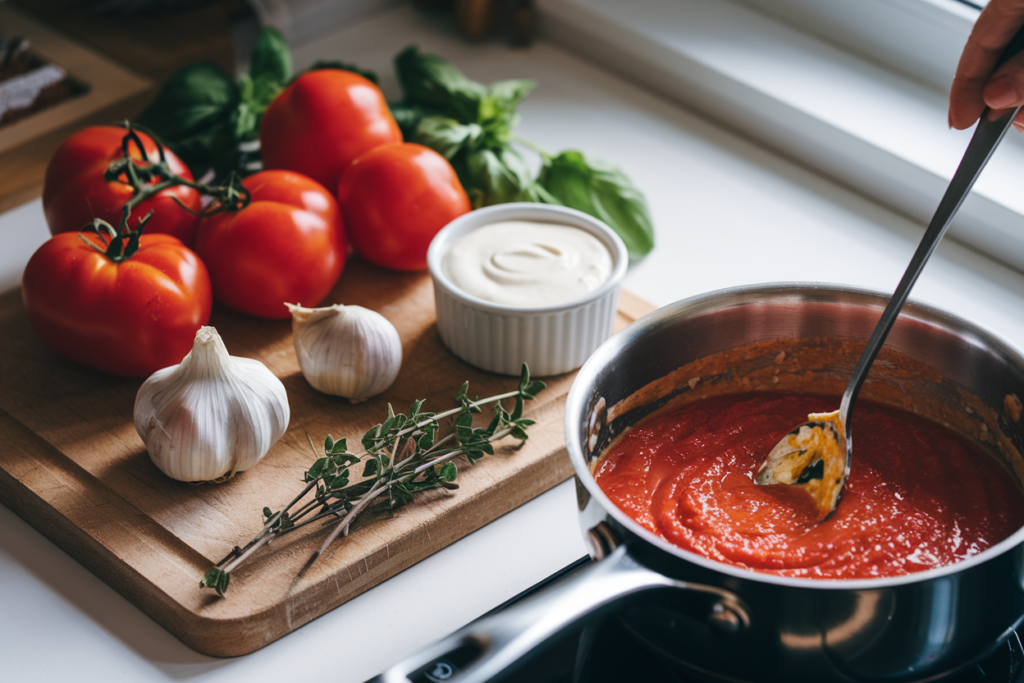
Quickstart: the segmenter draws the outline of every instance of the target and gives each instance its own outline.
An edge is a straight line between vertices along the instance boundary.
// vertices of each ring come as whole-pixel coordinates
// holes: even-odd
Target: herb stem
[[[544,159],[547,160],[553,158],[554,156],[533,142],[513,133],[509,139],[511,141],[521,145],[536,153]]]
[[[524,366],[518,390],[471,402],[466,394],[468,384],[463,384],[456,397],[458,407],[438,414],[421,412],[422,400],[413,404],[408,414],[395,414],[389,405],[387,420],[366,432],[361,440],[365,450],[357,454],[348,451],[345,438],[336,442],[330,435],[325,439],[323,454],[304,475],[305,487],[285,508],[275,514],[264,508],[265,522],[259,533],[243,548],[236,548],[205,574],[201,585],[212,588],[222,595],[228,585],[230,573],[273,539],[328,517],[335,518],[334,527],[300,572],[300,576],[340,537],[347,536],[360,514],[387,493],[387,509],[393,510],[413,501],[418,492],[435,489],[454,489],[458,470],[451,461],[465,455],[470,463],[494,451],[491,442],[511,435],[525,441],[525,430],[534,420],[522,417],[523,402],[534,397],[545,386],[542,382],[530,381],[528,369]],[[486,427],[473,427],[475,413],[481,412],[480,406],[493,402],[494,417]],[[364,477],[350,484],[351,468],[365,463]],[[443,436],[438,436],[440,421],[452,417],[449,429]],[[510,413],[502,407],[501,400],[515,398],[516,406]],[[315,454],[320,455],[309,439]],[[312,492],[312,498],[303,501]]]

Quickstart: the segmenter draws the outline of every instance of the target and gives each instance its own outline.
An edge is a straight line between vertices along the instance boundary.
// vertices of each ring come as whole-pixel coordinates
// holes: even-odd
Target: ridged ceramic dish
[[[479,368],[500,374],[519,375],[522,363],[527,363],[533,376],[548,376],[576,370],[611,334],[621,283],[628,264],[628,254],[622,240],[604,223],[582,212],[558,206],[529,203],[513,203],[478,209],[455,219],[437,234],[428,250],[428,266],[433,279],[439,333],[444,344],[459,358]],[[525,308],[492,303],[463,292],[452,283],[442,270],[443,257],[464,235],[483,226],[510,220],[550,222],[583,229],[601,241],[611,253],[613,265],[610,277],[600,286],[581,299],[553,306]]]

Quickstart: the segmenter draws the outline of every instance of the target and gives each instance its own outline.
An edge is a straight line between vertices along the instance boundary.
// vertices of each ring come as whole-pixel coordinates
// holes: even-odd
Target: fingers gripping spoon
[[[851,412],[869,370],[917,279],[963,201],[1021,108],[996,112],[985,110],[961,162],[901,280],[872,333],[845,389],[839,410],[829,413],[811,414],[808,420],[791,431],[776,444],[754,477],[757,485],[784,484],[802,487],[813,499],[820,523],[832,513],[839,501],[852,461]],[[1024,48],[1024,28],[1013,39],[999,60],[997,67]]]

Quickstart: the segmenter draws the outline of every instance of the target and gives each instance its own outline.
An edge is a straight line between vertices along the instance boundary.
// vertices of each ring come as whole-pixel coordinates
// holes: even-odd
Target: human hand
[[[1019,53],[997,68],[997,63],[1004,50],[1024,23],[1024,0],[992,0],[981,13],[963,50],[951,88],[949,114],[949,126],[958,129],[969,128],[978,120],[987,106],[995,111],[1024,105],[1024,52]],[[1014,122],[1015,127],[1024,131],[1024,110]]]

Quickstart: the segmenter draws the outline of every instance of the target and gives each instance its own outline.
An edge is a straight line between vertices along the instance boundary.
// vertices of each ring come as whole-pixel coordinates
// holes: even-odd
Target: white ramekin
[[[435,236],[428,250],[428,266],[433,279],[438,328],[442,341],[459,358],[481,369],[505,375],[518,375],[524,361],[534,376],[556,375],[579,368],[596,349],[611,335],[621,283],[628,265],[628,253],[621,239],[604,223],[582,212],[560,206],[531,203],[510,203],[474,210],[452,221]],[[442,268],[443,257],[462,236],[483,226],[506,220],[544,221],[581,228],[598,238],[610,251],[613,261],[612,274],[606,282],[583,298],[568,303],[536,308],[522,308],[488,302],[461,291],[445,275]]]

